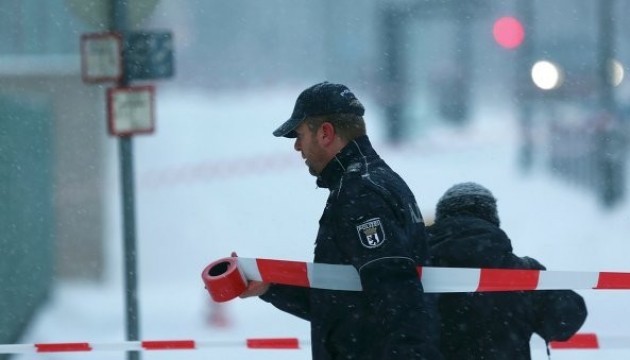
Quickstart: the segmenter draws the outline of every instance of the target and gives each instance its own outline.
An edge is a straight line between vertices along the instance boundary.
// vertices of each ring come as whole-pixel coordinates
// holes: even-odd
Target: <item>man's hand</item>
[[[243,299],[250,297],[263,295],[269,288],[270,284],[265,282],[257,281],[248,281],[247,287],[243,293],[239,297]],[[236,252],[232,252],[231,255],[233,257],[237,257]]]
[[[263,282],[259,281],[249,281],[248,284],[247,288],[239,297],[244,299],[244,298],[263,295],[269,288],[270,284],[268,283]]]

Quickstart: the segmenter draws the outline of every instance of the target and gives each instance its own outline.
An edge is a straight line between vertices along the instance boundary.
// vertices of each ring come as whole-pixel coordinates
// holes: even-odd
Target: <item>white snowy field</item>
[[[316,188],[291,140],[274,138],[270,132],[290,115],[299,88],[280,88],[262,91],[220,95],[158,89],[156,134],[134,138],[137,209],[140,325],[142,339],[242,340],[260,337],[295,337],[308,341],[308,324],[256,299],[234,300],[220,307],[229,322],[226,327],[211,326],[209,319],[211,305],[200,278],[204,266],[235,251],[241,256],[312,261],[313,240],[328,191]],[[435,128],[424,132],[413,142],[394,148],[385,145],[380,110],[358,92],[365,105],[369,134],[382,157],[405,178],[415,193],[425,218],[431,218],[436,201],[452,183],[475,180],[491,189],[497,197],[502,226],[511,237],[516,254],[535,257],[550,270],[630,271],[630,224],[627,204],[604,213],[592,196],[580,188],[567,185],[539,167],[526,177],[516,167],[516,124],[509,111],[482,107],[475,115],[476,121],[466,129]],[[56,283],[51,297],[21,342],[119,342],[125,339],[122,269],[122,240],[117,143],[110,137],[108,205],[108,271],[105,284]],[[594,333],[601,337],[626,336],[627,348],[594,350],[554,350],[551,359],[618,359],[630,357],[630,291],[583,290],[590,314],[581,332]],[[298,350],[252,350],[237,346],[191,350],[142,352],[142,359],[198,359],[221,358],[261,360],[266,359],[310,359],[308,346]],[[105,352],[19,355],[16,359],[125,359],[124,352]],[[541,339],[532,339],[533,359],[548,359]]]

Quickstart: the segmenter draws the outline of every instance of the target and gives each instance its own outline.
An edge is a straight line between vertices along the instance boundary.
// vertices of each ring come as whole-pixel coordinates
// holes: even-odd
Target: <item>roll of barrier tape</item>
[[[202,278],[206,288],[213,300],[217,302],[225,302],[234,299],[244,292],[247,287],[247,280],[241,271],[238,266],[238,261],[236,257],[229,257],[220,259],[208,265],[203,271]]]

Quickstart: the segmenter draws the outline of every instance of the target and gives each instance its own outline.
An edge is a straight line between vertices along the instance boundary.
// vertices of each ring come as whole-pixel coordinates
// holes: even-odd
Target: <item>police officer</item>
[[[367,135],[363,117],[364,107],[349,88],[341,84],[324,82],[309,87],[298,96],[291,117],[272,133],[276,136],[295,139],[294,149],[300,152],[311,174],[316,177],[318,187],[329,189],[329,196],[319,224],[314,253],[314,263],[347,264],[355,267],[360,276],[363,292],[323,290],[251,281],[242,297],[257,296],[278,308],[310,322],[313,360],[358,359],[440,360],[441,356],[437,351],[435,322],[415,269],[425,261],[427,249],[423,219],[414,196],[402,178],[383,161],[373,148]]]

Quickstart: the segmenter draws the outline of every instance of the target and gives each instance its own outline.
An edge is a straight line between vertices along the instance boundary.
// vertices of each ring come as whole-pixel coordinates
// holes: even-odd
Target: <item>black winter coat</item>
[[[530,360],[530,340],[533,333],[540,335],[546,342],[566,340],[579,330],[586,318],[587,312],[583,298],[572,290],[552,291],[544,291],[494,292],[441,294],[438,303],[441,320],[441,344],[440,348],[445,359],[460,360],[473,359],[500,360]],[[447,218],[429,227],[430,264],[434,266],[450,267],[536,269],[544,271],[545,267],[532,258],[516,256],[512,251],[511,243],[505,232],[492,223],[473,217],[461,216]]]
[[[337,291],[296,287],[273,284],[261,298],[280,309],[310,321],[313,360],[355,359],[360,360],[413,360],[417,359],[440,360],[436,342],[437,322],[430,323],[431,316],[417,272],[417,266],[427,259],[424,223],[413,194],[402,179],[379,157],[372,147],[366,135],[349,143],[325,168],[318,179],[318,185],[329,189],[330,193],[321,219],[314,252],[314,263],[345,264],[353,265],[359,272],[363,292]]]

